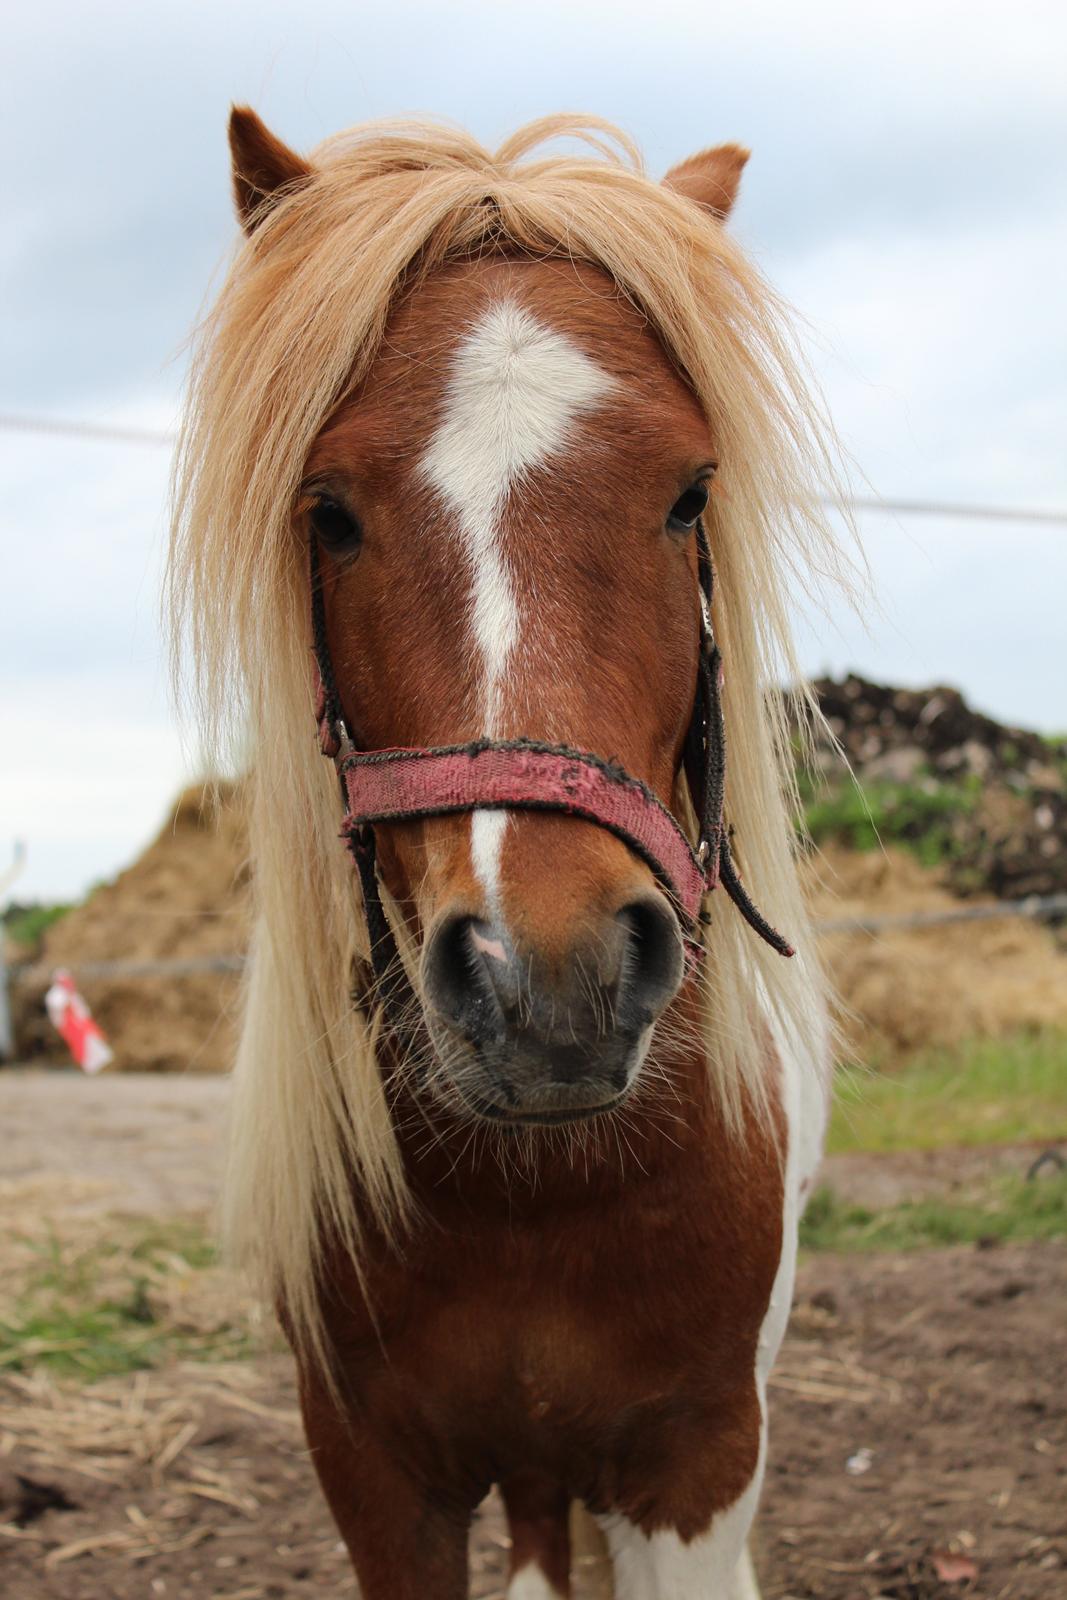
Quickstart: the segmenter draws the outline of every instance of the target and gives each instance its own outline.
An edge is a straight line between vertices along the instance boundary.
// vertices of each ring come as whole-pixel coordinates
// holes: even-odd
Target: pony
[[[837,469],[834,436],[798,353],[785,308],[725,228],[748,152],[732,144],[702,151],[653,182],[630,140],[600,120],[551,116],[522,129],[493,153],[451,126],[387,123],[354,127],[303,158],[240,106],[230,119],[233,185],[243,234],[229,275],[200,332],[177,462],[169,581],[178,656],[195,664],[191,690],[204,739],[251,762],[250,835],[256,915],[235,1079],[224,1225],[231,1254],[255,1273],[292,1343],[311,1458],[367,1600],[457,1600],[467,1593],[469,1523],[496,1484],[511,1522],[510,1600],[569,1596],[571,1508],[600,1527],[619,1597],[684,1600],[757,1593],[747,1542],[767,1456],[766,1385],[790,1309],[799,1211],[821,1148],[831,1058],[826,994],[796,877],[790,699],[806,705],[787,621],[796,591],[848,567],[821,500]]]

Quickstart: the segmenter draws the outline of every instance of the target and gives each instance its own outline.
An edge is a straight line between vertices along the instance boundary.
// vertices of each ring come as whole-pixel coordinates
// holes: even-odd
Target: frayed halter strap
[[[313,648],[317,673],[317,716],[321,752],[336,763],[345,811],[342,829],[360,874],[376,989],[390,1024],[398,1028],[412,998],[394,936],[382,905],[376,860],[374,825],[486,809],[553,811],[591,821],[617,836],[648,865],[669,897],[682,929],[690,970],[701,957],[702,896],[720,884],[756,933],[783,957],[794,950],[757,910],[740,881],[731,856],[728,831],[724,825],[725,736],[721,700],[722,664],[710,621],[714,573],[703,519],[697,521],[701,644],[693,712],[684,747],[684,764],[699,819],[699,837],[695,851],[677,820],[645,784],[618,765],[589,752],[527,740],[481,741],[459,746],[361,751],[352,742],[344,721],[329,652],[317,541],[310,539],[310,569]]]

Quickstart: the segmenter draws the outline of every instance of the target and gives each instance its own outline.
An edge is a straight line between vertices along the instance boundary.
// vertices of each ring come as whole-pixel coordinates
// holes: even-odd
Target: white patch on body
[[[481,733],[486,739],[499,737],[507,672],[520,637],[520,613],[514,578],[501,538],[502,517],[509,493],[529,474],[568,447],[576,418],[593,409],[616,382],[569,339],[545,326],[515,302],[504,301],[492,306],[457,348],[448,385],[444,417],[421,464],[421,471],[457,517],[457,530],[472,576],[472,630],[481,660]],[[476,873],[490,897],[499,887],[499,863],[506,813],[474,812],[472,819],[472,853]]]
[[[797,1249],[797,1229],[804,1202],[821,1155],[827,1117],[830,1082],[828,1029],[812,1030],[812,1038],[821,1030],[826,1041],[822,1060],[802,1060],[772,1021],[772,1031],[781,1066],[781,1093],[788,1140],[783,1189],[782,1249],[779,1264],[757,1344],[755,1379],[761,1411],[759,1452],[754,1476],[734,1504],[716,1515],[705,1533],[688,1542],[666,1529],[649,1536],[618,1515],[599,1518],[615,1563],[616,1600],[758,1600],[758,1588],[746,1543],[761,1492],[767,1449],[766,1396],[767,1382],[784,1335],[792,1299]]]
[[[761,1600],[761,1595],[749,1547],[746,1546],[732,1578],[728,1593],[729,1600]]]
[[[550,1584],[544,1572],[536,1564],[528,1564],[514,1574],[509,1583],[506,1593],[506,1600],[563,1600],[554,1586]]]

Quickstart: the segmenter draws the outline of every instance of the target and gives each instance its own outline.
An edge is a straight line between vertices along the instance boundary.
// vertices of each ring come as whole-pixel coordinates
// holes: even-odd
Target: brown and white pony
[[[258,915],[236,1082],[226,1221],[236,1252],[259,1271],[295,1349],[312,1458],[368,1600],[457,1600],[466,1593],[469,1519],[495,1483],[512,1522],[511,1600],[569,1594],[568,1508],[583,1505],[604,1530],[620,1598],[685,1600],[755,1592],[746,1543],[765,1465],[767,1380],[789,1313],[799,1207],[820,1149],[828,1074],[826,1007],[793,865],[786,732],[773,682],[795,677],[786,617],[792,588],[841,565],[820,509],[831,439],[798,372],[780,305],[723,227],[747,153],[732,145],[703,152],[652,183],[629,142],[601,123],[547,118],[490,153],[454,129],[383,124],[353,129],[302,160],[246,110],[233,112],[230,143],[244,241],[201,343],[177,480],[171,582],[179,627],[192,639],[204,725],[253,747],[252,851]],[[704,901],[699,974],[687,978],[678,910],[643,854],[598,821],[541,810],[484,807],[376,824],[373,893],[408,1000],[400,1024],[373,983],[364,895],[342,842],[337,776],[315,737],[316,654],[348,733],[363,751],[416,750],[518,740],[583,752],[631,775],[691,831],[696,827],[683,750],[693,713],[701,635],[696,520],[717,570],[712,623],[725,662],[726,818],[749,891],[799,948],[788,962],[758,939],[719,890]],[[534,147],[561,134],[593,152],[546,157]]]

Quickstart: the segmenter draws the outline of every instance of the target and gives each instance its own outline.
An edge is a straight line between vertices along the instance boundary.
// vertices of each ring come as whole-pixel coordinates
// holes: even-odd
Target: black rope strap
[[[330,728],[335,734],[342,721],[340,698],[334,675],[326,628],[325,600],[322,583],[318,541],[313,535],[309,542],[309,555],[312,634],[312,646],[324,695],[324,713]]]
[[[420,1022],[421,1010],[402,959],[396,939],[382,903],[377,865],[376,841],[373,828],[368,826],[348,834],[348,842],[360,879],[368,937],[371,969],[373,976],[373,999],[381,1005],[386,1022],[400,1043],[407,1048],[413,1046],[424,1024]]]
[[[697,852],[713,883],[716,877],[749,926],[780,955],[791,958],[795,949],[759,912],[741,882],[732,857],[728,832],[724,824],[726,737],[721,695],[722,661],[712,626],[712,605],[714,590],[714,566],[702,517],[697,522],[698,579],[701,597],[701,646],[696,703],[687,746],[687,766],[691,774],[697,764],[698,750],[702,745],[701,780],[697,796],[700,833]]]
[[[722,834],[725,781],[725,729],[721,700],[722,661],[714,635],[712,620],[712,605],[714,593],[714,568],[704,523],[701,517],[696,524],[699,593],[701,605],[701,631],[697,681],[697,702],[690,731],[695,747],[690,765],[699,774],[694,797],[699,821],[698,856],[713,884],[717,876]]]
[[[418,1022],[421,1012],[383,904],[377,864],[376,838],[372,827],[367,826],[344,834],[358,872],[368,936],[370,966],[373,980],[369,998],[380,1005],[389,1028],[403,1046],[413,1046],[423,1023]],[[313,536],[309,542],[312,648],[323,693],[323,715],[330,731],[343,749],[346,745],[347,735],[327,637],[325,607],[318,543]],[[353,996],[355,1003],[366,1009],[367,994],[363,990]],[[348,805],[339,759],[337,758],[343,805]]]
[[[722,885],[744,919],[755,932],[780,955],[791,958],[795,953],[794,948],[760,913],[742,885],[732,858],[728,837],[724,831],[720,844],[719,872]]]

